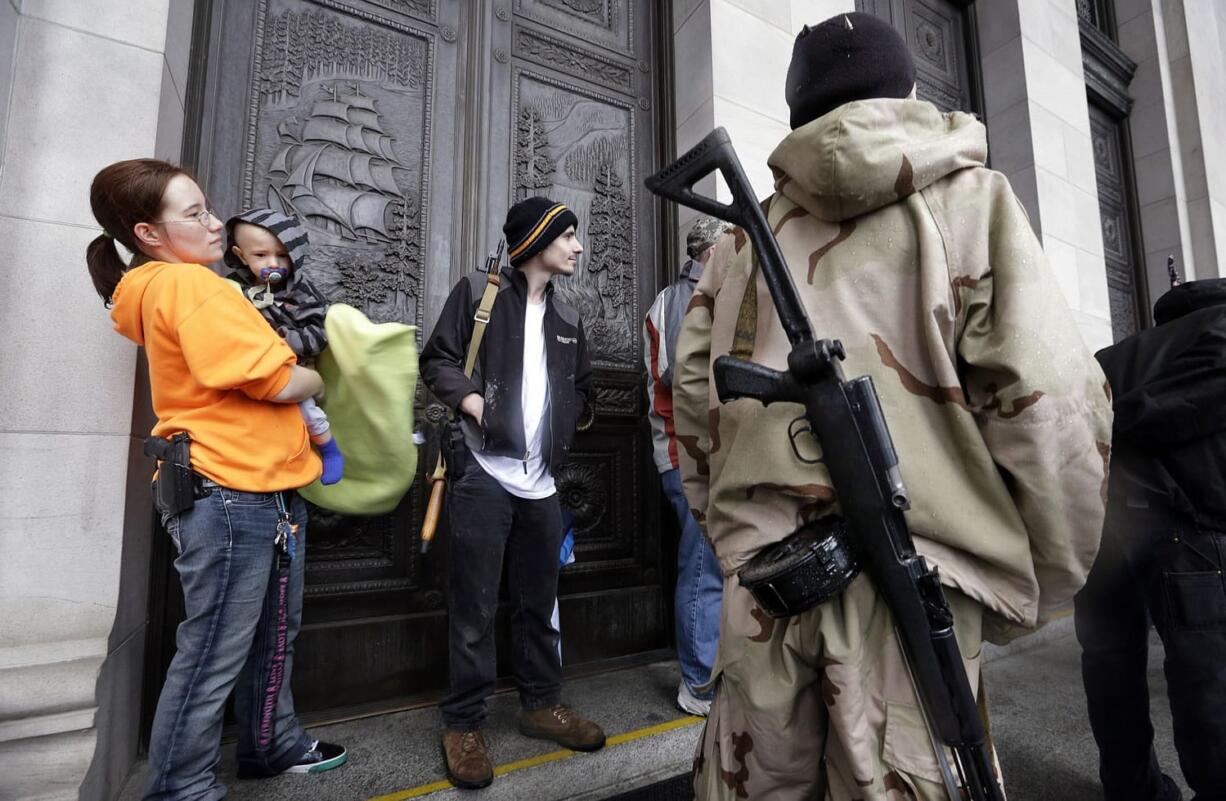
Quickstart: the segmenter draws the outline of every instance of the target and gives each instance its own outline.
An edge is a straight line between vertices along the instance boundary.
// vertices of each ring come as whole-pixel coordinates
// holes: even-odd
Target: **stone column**
[[[1155,298],[1167,289],[1166,256],[1174,255],[1181,272],[1188,278],[1226,277],[1226,143],[1219,133],[1226,128],[1226,110],[1220,100],[1226,90],[1226,10],[1221,4],[1196,0],[1116,0],[1119,47],[1139,65],[1130,90],[1136,102],[1130,117],[1138,196],[1151,294]]]
[[[1112,343],[1112,334],[1094,163],[1076,9],[1070,0],[1002,0],[979,10],[979,32],[991,166],[1007,175],[1026,210],[1088,346],[1093,350]]]
[[[3,798],[75,799],[98,746],[96,712],[122,683],[133,743],[139,706],[140,660],[130,658],[143,647],[143,609],[123,632],[116,630],[132,425],[136,346],[116,335],[85,270],[84,248],[99,231],[88,206],[88,186],[96,171],[112,161],[157,153],[177,155],[182,126],[187,49],[168,61],[166,53],[171,4],[166,0],[0,0],[0,209],[0,270],[5,278],[0,300],[0,338],[6,345],[0,368],[0,637],[0,772]],[[112,684],[98,679],[107,659],[126,665]],[[110,773],[121,781],[132,757],[125,753]],[[191,17],[190,0],[174,0],[175,15]]]
[[[803,24],[817,23],[837,13],[856,10],[854,0],[675,0],[673,10],[677,151],[682,154],[718,125],[726,128],[758,197],[765,197],[774,191],[767,159],[774,148],[790,131],[788,109],[784,97],[784,84],[795,35]],[[724,201],[731,198],[721,179],[713,176],[697,188]],[[696,213],[683,207],[678,211],[681,234],[680,241]]]

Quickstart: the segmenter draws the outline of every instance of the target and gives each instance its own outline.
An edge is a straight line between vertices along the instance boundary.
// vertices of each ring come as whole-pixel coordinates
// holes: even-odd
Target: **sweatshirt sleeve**
[[[677,453],[683,488],[692,513],[706,536],[710,481],[709,457],[711,444],[710,426],[711,412],[719,403],[714,393],[711,370],[711,335],[715,302],[727,262],[733,257],[733,237],[724,236],[697,285],[683,316],[673,366],[672,397],[673,420],[678,444]],[[718,543],[712,542],[719,556]]]
[[[292,305],[287,303],[284,308],[289,324],[282,323],[275,326],[278,334],[280,334],[298,357],[305,360],[314,360],[323,351],[327,344],[325,321],[328,305],[326,300],[306,275],[298,275],[292,293]]]
[[[1111,409],[1103,373],[1089,352],[1021,206],[1002,177],[993,194],[987,218],[987,269],[976,267],[977,275],[952,275],[954,287],[960,287],[964,316],[957,344],[967,399],[989,453],[1002,475],[1026,529],[1039,591],[1037,620],[1040,625],[1071,601],[1084,582],[1098,549],[1105,509],[1106,472],[1111,442]]]
[[[421,353],[419,362],[422,379],[433,394],[450,409],[457,411],[463,398],[471,393],[481,393],[475,383],[465,374],[463,369],[473,328],[474,304],[468,278],[462,278],[455,285],[443,308],[432,332]]]
[[[658,295],[645,316],[642,329],[648,406],[648,418],[650,425],[655,463],[658,469],[665,470],[676,466],[670,448],[669,432],[673,429],[673,393],[671,385],[663,380],[669,370],[668,353],[663,329],[666,323],[663,312],[666,290]]]
[[[218,282],[216,286],[209,285],[203,298],[176,326],[180,348],[193,378],[205,387],[220,390],[239,390],[255,400],[270,400],[288,384],[296,358],[293,352],[246,299],[227,285]]]

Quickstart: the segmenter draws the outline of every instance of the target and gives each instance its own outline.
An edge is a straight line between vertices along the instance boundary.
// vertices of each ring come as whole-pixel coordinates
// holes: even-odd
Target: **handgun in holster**
[[[452,479],[458,479],[465,472],[470,455],[459,419],[447,420],[443,428],[442,446],[448,471]]]
[[[157,458],[159,463],[154,484],[154,503],[158,512],[171,515],[180,514],[192,508],[199,493],[199,483],[190,463],[190,436],[185,432],[178,432],[169,440],[159,436],[151,436],[145,440],[143,450],[146,456]]]

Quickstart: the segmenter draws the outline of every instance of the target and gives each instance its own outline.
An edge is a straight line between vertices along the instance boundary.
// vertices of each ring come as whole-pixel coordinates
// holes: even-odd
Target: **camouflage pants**
[[[698,801],[765,799],[772,801],[943,801],[948,797],[893,628],[892,615],[863,573],[841,596],[792,619],[773,620],[760,609],[734,576],[725,580],[719,651],[713,675],[718,676],[715,698],[696,753],[694,783]],[[955,615],[955,629],[972,686],[978,686],[982,607],[965,596],[946,587],[946,594]]]

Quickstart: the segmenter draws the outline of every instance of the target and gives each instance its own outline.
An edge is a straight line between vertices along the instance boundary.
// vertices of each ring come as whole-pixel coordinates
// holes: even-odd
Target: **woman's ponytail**
[[[96,175],[91,185],[90,198],[92,213],[104,232],[87,246],[86,261],[96,291],[108,305],[117,285],[129,267],[116,249],[117,242],[139,257],[141,252],[133,230],[137,223],[155,221],[162,211],[162,199],[170,180],[179,175],[189,175],[183,168],[158,159],[134,159],[111,164]]]
[[[114,239],[104,233],[93,239],[87,247],[86,260],[95,289],[108,305],[116,287],[128,267],[116,250]]]

